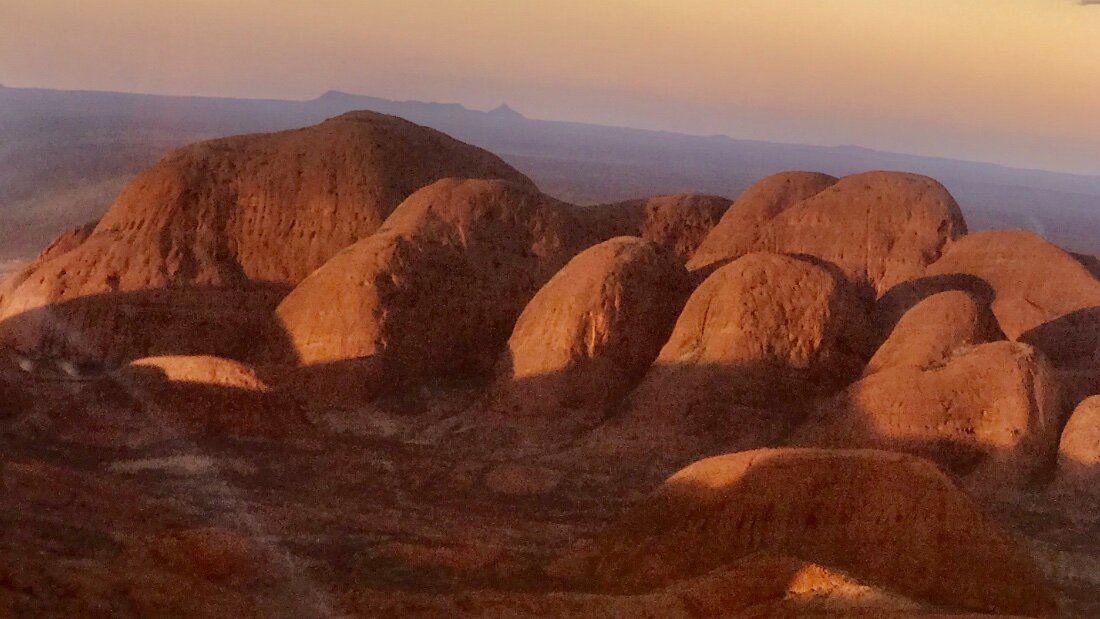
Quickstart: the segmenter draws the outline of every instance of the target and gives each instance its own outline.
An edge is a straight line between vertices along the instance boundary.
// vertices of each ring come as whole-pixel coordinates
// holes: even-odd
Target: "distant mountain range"
[[[932,176],[943,182],[960,201],[972,229],[1027,227],[1075,252],[1100,253],[1100,177],[1017,169],[990,164],[881,152],[853,146],[825,147],[740,140],[725,136],[700,136],[567,122],[530,119],[505,104],[489,112],[471,110],[461,105],[391,100],[333,91],[309,101],[260,100],[161,96],[103,92],[8,88],[0,86],[0,261],[34,254],[60,231],[98,218],[128,179],[157,160],[165,151],[192,141],[239,133],[262,132],[311,125],[349,110],[364,109],[397,115],[495,152],[534,179],[545,192],[575,203],[601,203],[662,193],[696,191],[734,197],[757,179],[781,170],[802,169],[841,175],[872,169],[908,170]]]

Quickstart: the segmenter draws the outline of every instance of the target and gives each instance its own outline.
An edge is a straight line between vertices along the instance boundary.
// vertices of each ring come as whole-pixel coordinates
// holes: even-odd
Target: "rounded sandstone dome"
[[[398,207],[377,233],[347,248],[297,286],[278,307],[277,315],[290,341],[297,361],[303,365],[344,364],[365,389],[392,388],[404,380],[456,374],[477,375],[489,370],[502,350],[522,309],[536,292],[580,249],[580,234],[570,207],[538,192],[528,185],[501,181],[446,179],[419,190]]]
[[[1067,486],[1090,495],[1094,498],[1100,498],[1100,439],[1100,395],[1095,395],[1085,399],[1075,408],[1062,432],[1059,448],[1058,463],[1058,480]]]
[[[417,189],[444,177],[500,178],[532,188],[532,182],[490,153],[399,118],[370,112],[353,112],[304,129],[267,134],[237,136],[195,144],[173,151],[127,186],[94,229],[67,234],[0,290],[0,340],[23,349],[46,349],[123,361],[149,355],[180,353],[237,354],[232,341],[255,339],[258,326],[288,289],[346,246],[374,232],[398,204]],[[209,307],[212,311],[195,312],[194,305]]]
[[[950,608],[998,613],[1046,616],[1055,609],[1055,599],[1033,562],[975,504],[952,480],[929,461],[907,455],[876,451],[775,449],[734,453],[701,460],[679,471],[594,540],[566,554],[551,567],[556,575],[606,592],[639,593],[704,574],[754,554],[790,555],[839,569],[857,578]]]
[[[680,315],[674,329],[639,390],[638,404],[664,409],[666,415],[679,410],[715,408],[723,403],[768,404],[777,399],[788,400],[819,392],[853,374],[861,363],[853,336],[866,313],[845,282],[825,268],[799,258],[753,252],[717,270],[693,292]]]
[[[943,363],[957,350],[1004,338],[987,304],[977,299],[968,292],[956,290],[929,295],[905,312],[866,366],[863,375],[869,375],[885,368],[903,366],[926,369]]]
[[[636,389],[626,399],[623,412],[597,431],[592,439],[594,450],[621,458],[639,457],[677,462],[719,449],[746,449],[774,445],[791,430],[812,398],[835,392],[858,374],[863,364],[860,331],[866,312],[846,281],[829,270],[810,261],[774,254],[751,253],[716,270],[691,294],[668,340]]]
[[[876,298],[898,283],[921,276],[928,265],[938,259],[948,242],[966,233],[966,224],[956,201],[940,183],[928,177],[900,172],[867,172],[846,177],[832,184],[830,177],[797,177],[798,181],[787,184],[783,178],[767,180],[762,188],[751,192],[749,198],[762,205],[745,208],[751,213],[743,231],[732,225],[742,209],[735,207],[727,214],[731,224],[717,226],[688,267],[693,271],[703,270],[753,251],[812,256],[834,265],[867,297]],[[796,203],[791,201],[812,193]]]
[[[735,200],[712,231],[706,236],[688,264],[691,269],[713,269],[734,256],[753,251],[759,227],[793,205],[818,194],[836,183],[839,179],[822,173],[792,171],[780,173],[764,178],[748,188]]]
[[[193,356],[181,356],[146,357],[132,362],[125,368],[132,376],[156,375],[159,379],[175,383],[187,383],[197,385],[207,385],[247,391],[263,392],[268,391],[268,387],[253,368],[246,364],[236,361],[207,355]]]
[[[1025,341],[1041,349],[1058,365],[1091,363],[1100,358],[1100,297],[1100,283],[1073,256],[1031,232],[1020,230],[1000,230],[975,233],[953,242],[941,259],[928,268],[928,276],[972,276],[988,284],[993,293],[992,310],[1008,338]]]
[[[618,237],[588,249],[574,258],[538,291],[519,317],[498,367],[498,376],[493,398],[496,408],[519,414],[559,415],[573,408],[602,413],[619,400],[641,377],[660,351],[690,290],[687,272],[674,255],[653,243],[634,237]]]
[[[730,206],[730,200],[721,197],[701,194],[685,193],[656,196],[645,199],[587,207],[578,207],[577,213],[587,230],[592,233],[592,243],[619,236],[636,236],[655,243],[659,246],[674,253],[682,262],[686,262],[721,219]]]
[[[1023,487],[1036,473],[1050,468],[1057,448],[1059,425],[1059,385],[1052,365],[1041,352],[1030,346],[1015,342],[1001,341],[959,348],[941,362],[927,367],[903,364],[883,368],[858,381],[831,400],[821,402],[813,415],[800,427],[791,444],[815,447],[871,448],[911,452],[927,457],[960,475],[965,475],[970,489],[984,493]]]

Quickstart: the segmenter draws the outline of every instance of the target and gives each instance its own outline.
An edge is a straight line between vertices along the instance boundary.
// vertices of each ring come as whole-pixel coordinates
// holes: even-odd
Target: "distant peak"
[[[506,104],[501,104],[501,105],[487,113],[498,118],[521,119],[526,119],[526,117]]]
[[[336,90],[329,90],[316,99],[321,101],[328,100],[334,100],[349,99],[362,98],[358,95]]]

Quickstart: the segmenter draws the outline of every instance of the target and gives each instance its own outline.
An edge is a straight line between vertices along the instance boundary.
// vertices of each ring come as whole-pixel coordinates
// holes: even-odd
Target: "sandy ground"
[[[310,414],[311,426],[284,441],[173,440],[137,449],[99,448],[60,442],[26,432],[9,417],[0,447],[0,617],[51,616],[333,617],[386,616],[677,616],[655,598],[618,599],[569,593],[543,570],[560,552],[593,535],[651,487],[661,471],[645,475],[551,453],[522,456],[462,412],[477,396],[460,390],[436,402]],[[1038,494],[993,507],[997,518],[1021,537],[1063,596],[1065,616],[1100,616],[1100,529],[1093,523],[1071,520]],[[803,616],[811,610],[788,601],[731,616]],[[880,610],[867,616],[895,616]]]

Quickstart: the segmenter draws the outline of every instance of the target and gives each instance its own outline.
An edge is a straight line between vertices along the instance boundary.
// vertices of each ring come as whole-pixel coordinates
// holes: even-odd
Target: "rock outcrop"
[[[942,364],[957,350],[1001,339],[1003,335],[987,304],[981,302],[971,294],[963,291],[949,291],[932,295],[919,302],[903,315],[893,328],[885,342],[880,346],[865,368],[864,375],[869,375],[886,368],[905,366],[926,369]]]
[[[232,354],[255,338],[280,296],[344,247],[372,233],[403,199],[422,186],[444,177],[502,178],[532,188],[529,180],[490,153],[398,118],[369,112],[353,112],[306,129],[262,135],[239,136],[195,144],[171,153],[132,181],[93,229],[67,234],[13,279],[0,295],[0,340],[25,350],[33,349],[124,361],[151,354],[188,353]]]
[[[691,258],[698,247],[723,217],[730,205],[730,200],[716,196],[688,193],[657,196],[640,200],[578,208],[577,213],[591,237],[590,243],[594,243],[619,236],[631,236],[640,237],[672,252],[684,262]]]
[[[616,450],[633,446],[644,451],[697,453],[702,441],[738,448],[752,448],[771,444],[788,430],[793,415],[807,400],[843,386],[846,380],[857,376],[863,362],[856,337],[863,311],[846,282],[825,268],[808,261],[780,255],[756,253],[741,258],[715,271],[690,296],[666,344],[636,390],[628,397],[623,414],[604,430],[607,446]]]
[[[583,411],[601,417],[638,383],[664,344],[691,289],[686,271],[671,252],[637,237],[619,237],[592,247],[575,257],[537,293],[519,317],[498,367],[498,376],[492,399],[494,408],[511,414],[562,417],[573,411]]]
[[[992,310],[1007,338],[1030,344],[1043,351],[1060,371],[1067,386],[1066,409],[1070,409],[1085,396],[1100,392],[1100,282],[1071,255],[1030,232],[1015,230],[981,232],[960,239],[947,250],[943,257],[928,269],[929,276],[976,278],[990,287],[993,295]]]
[[[709,273],[736,256],[754,251],[758,244],[761,227],[788,208],[820,193],[838,182],[837,178],[821,173],[795,171],[775,174],[759,181],[744,191],[723,215],[721,220],[705,238],[689,262],[689,268]]]
[[[953,482],[932,463],[909,455],[872,451],[784,450],[747,451],[702,460],[682,469],[597,538],[560,558],[551,568],[554,574],[586,586],[612,592],[643,592],[706,573],[754,553],[786,554],[843,570],[856,578],[950,608],[1044,616],[1055,610],[1055,599],[1035,567],[1009,536],[997,528]]]
[[[1062,489],[1087,495],[1094,499],[1100,499],[1100,395],[1087,398],[1080,403],[1074,410],[1062,432],[1058,455],[1058,468],[1056,482]]]
[[[252,368],[240,362],[209,356],[172,356],[140,359],[124,367],[73,385],[71,390],[40,389],[42,397],[31,405],[44,414],[47,432],[72,442],[113,447],[142,447],[158,442],[188,437],[282,438],[304,427],[304,419],[292,401],[269,388]]]
[[[861,362],[860,327],[866,313],[847,285],[830,270],[809,260],[754,252],[714,272],[691,296],[645,382],[660,382],[672,392],[688,388],[681,382],[696,369],[726,369],[726,378],[735,378],[728,387],[731,401],[758,405],[819,392],[844,381]]]
[[[291,343],[296,360],[307,367],[308,383],[330,386],[326,373],[367,397],[430,377],[487,375],[504,347],[518,315],[538,290],[583,246],[571,208],[523,184],[500,181],[445,179],[416,192],[398,207],[377,233],[345,249],[295,288],[280,305],[276,313]]]
[[[717,227],[687,267],[698,272],[753,251],[812,256],[833,264],[867,297],[876,298],[896,284],[922,275],[928,265],[937,260],[948,242],[966,233],[966,224],[955,200],[941,184],[927,177],[896,172],[870,172],[846,177],[829,186],[829,178],[801,178],[789,185],[781,179],[773,180],[759,190],[762,196],[753,195],[753,202],[762,206],[746,209],[764,222],[748,226],[744,232],[733,230],[732,220],[742,209],[734,207],[727,215],[732,224]],[[809,197],[791,205],[790,200],[812,193]],[[766,198],[769,188],[775,197]]]
[[[972,489],[995,492],[1001,489],[1022,487],[1035,472],[1049,468],[1053,462],[1060,424],[1057,378],[1045,355],[1028,345],[1012,342],[995,342],[957,351],[941,364],[925,368],[903,365],[886,368],[867,376],[830,400],[823,402],[792,438],[793,445],[824,447],[868,447],[910,452],[922,455],[973,481]]]

